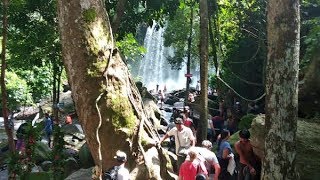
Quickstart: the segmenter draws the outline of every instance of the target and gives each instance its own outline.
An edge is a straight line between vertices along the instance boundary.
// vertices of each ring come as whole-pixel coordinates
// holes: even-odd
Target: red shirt
[[[182,180],[195,180],[195,178],[198,172],[198,167],[200,164],[200,162],[197,160],[195,160],[192,162],[188,160],[185,160],[180,167],[179,174],[182,178]],[[208,174],[206,169],[203,163],[202,164],[201,162],[201,167],[199,167],[200,171],[201,172],[207,175]]]
[[[197,173],[197,168],[198,164],[195,160],[194,162],[188,161],[184,161],[180,167],[179,173],[179,176],[183,177],[182,178],[182,180],[194,180]]]
[[[193,127],[193,123],[192,119],[188,118],[184,120],[184,125],[187,127],[191,128],[192,125]]]

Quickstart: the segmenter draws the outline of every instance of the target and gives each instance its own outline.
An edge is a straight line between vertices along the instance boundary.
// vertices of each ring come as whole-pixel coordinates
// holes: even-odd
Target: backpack
[[[207,178],[207,173],[205,171],[206,168],[203,162],[200,161],[197,167],[197,173],[195,179],[198,180],[206,180]]]
[[[121,168],[118,166],[114,166],[112,167],[105,172],[104,177],[105,180],[117,180],[118,170]]]

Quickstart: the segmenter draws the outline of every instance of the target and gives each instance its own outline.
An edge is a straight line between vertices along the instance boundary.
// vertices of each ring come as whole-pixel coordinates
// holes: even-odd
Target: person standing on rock
[[[178,118],[180,117],[176,118],[174,122],[176,127],[173,128],[165,134],[166,135],[162,137],[159,143],[160,144],[166,139],[171,136],[173,136],[175,137],[175,141],[176,153],[178,159],[177,162],[177,168],[179,171],[180,166],[184,161],[186,157],[188,149],[195,146],[195,138],[190,128],[187,127],[183,125],[183,121],[182,118]]]
[[[164,108],[163,107],[164,101],[165,96],[162,90],[159,90],[158,95],[158,96],[160,103],[160,109]]]
[[[130,178],[129,171],[125,166],[126,161],[127,163],[127,157],[126,153],[123,152],[118,150],[116,153],[116,157],[115,155],[114,157],[117,161],[119,164],[119,168],[117,178],[119,180],[129,180]]]
[[[44,124],[44,130],[46,137],[48,141],[48,146],[51,147],[51,142],[53,127],[53,123],[48,113],[45,113]]]

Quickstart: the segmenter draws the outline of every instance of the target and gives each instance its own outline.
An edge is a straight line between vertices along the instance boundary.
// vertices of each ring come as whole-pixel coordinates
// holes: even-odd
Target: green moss
[[[85,22],[89,23],[94,21],[96,17],[97,16],[96,11],[94,8],[90,8],[88,9],[83,12],[83,17],[85,21]]]
[[[251,128],[251,124],[253,120],[256,116],[257,115],[252,114],[248,114],[244,116],[243,116],[240,121],[238,126],[238,130],[239,128],[240,130],[246,128],[244,129],[249,129]]]
[[[141,144],[144,148],[147,144],[147,142],[143,137],[145,136],[142,136],[141,139]]]
[[[129,130],[133,130],[134,126],[135,126],[136,116],[135,116],[130,103],[127,99],[127,97],[122,97],[118,94],[116,93],[112,95],[111,102],[111,108],[113,112],[112,118],[112,122],[115,128],[116,127],[118,129],[124,128],[128,128]]]
[[[104,61],[97,61],[93,63],[90,67],[87,72],[90,77],[101,77],[103,72],[106,67],[106,64],[108,64]]]

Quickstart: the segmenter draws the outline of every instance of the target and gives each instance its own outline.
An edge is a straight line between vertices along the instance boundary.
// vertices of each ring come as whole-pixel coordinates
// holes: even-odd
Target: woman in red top
[[[201,173],[207,176],[208,174],[208,173],[203,163],[198,159],[197,158],[197,154],[198,154],[195,149],[191,148],[190,147],[186,161],[184,161],[180,167],[179,174],[179,180],[195,180],[196,175],[199,173]]]

